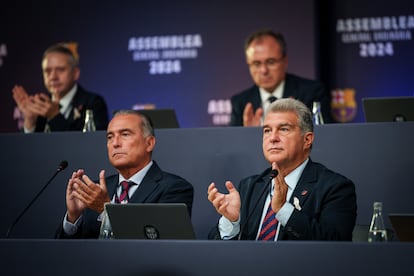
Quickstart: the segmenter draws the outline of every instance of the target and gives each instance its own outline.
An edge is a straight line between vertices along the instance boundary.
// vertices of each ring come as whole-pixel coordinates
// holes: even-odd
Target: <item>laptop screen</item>
[[[389,219],[397,237],[399,241],[410,242],[414,241],[414,214],[409,213],[401,214],[394,213],[396,214],[389,214]]]
[[[414,121],[414,97],[384,97],[380,98],[362,98],[363,108],[366,122],[393,122]]]
[[[187,206],[182,203],[130,203],[126,204],[106,204],[105,206],[112,228],[114,239],[195,239],[195,235],[193,229]]]
[[[174,109],[141,109],[137,111],[147,116],[151,119],[154,128],[179,128],[179,125],[176,114]]]

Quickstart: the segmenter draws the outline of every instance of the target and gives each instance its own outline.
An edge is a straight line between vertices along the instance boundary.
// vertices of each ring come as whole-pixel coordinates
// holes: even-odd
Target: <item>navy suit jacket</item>
[[[95,126],[97,130],[106,130],[108,123],[108,113],[107,106],[104,99],[100,95],[86,91],[78,84],[77,90],[72,101],[72,109],[67,120],[63,114],[59,114],[52,119],[48,123],[51,131],[82,131],[85,119],[86,109],[91,109],[93,110]],[[45,127],[47,120],[43,117],[38,117],[36,124],[35,132],[44,132]],[[80,113],[80,117],[75,110],[75,108]]]
[[[194,190],[192,185],[184,179],[176,175],[162,171],[154,160],[153,164],[143,179],[137,190],[136,190],[128,202],[133,203],[186,203],[190,216],[192,207]],[[98,238],[100,229],[101,222],[97,220],[99,213],[87,208],[83,214],[82,221],[77,233],[73,236],[68,236],[64,234],[62,225],[59,226],[56,237],[59,238]],[[116,192],[119,178],[118,174],[106,178],[107,189],[111,199]]]
[[[293,98],[302,101],[311,111],[313,106],[313,102],[321,102],[321,109],[325,124],[334,122],[331,115],[331,107],[330,109],[331,98],[330,93],[328,93],[320,82],[299,77],[292,74],[286,74],[285,83],[283,94],[283,98]],[[248,89],[241,92],[231,97],[232,110],[231,117],[230,126],[243,126],[243,112],[247,103],[252,103],[254,110],[262,106],[260,94],[258,86],[254,85]]]
[[[278,240],[317,240],[352,241],[352,232],[355,225],[357,211],[355,187],[352,181],[343,176],[328,169],[319,163],[315,163],[309,160],[294,190],[289,202],[293,204],[294,197],[298,198],[301,211],[295,208],[290,218],[285,226],[281,225]],[[242,230],[241,239],[250,240],[255,240],[258,230],[265,202],[265,198],[268,194],[269,186],[265,184],[269,183],[270,167],[260,175],[251,176],[242,180],[237,188],[240,194],[242,204],[240,218],[240,223]],[[209,234],[209,239],[221,239],[216,225]],[[266,188],[265,196],[261,196]],[[255,209],[254,206],[256,202],[259,202]],[[248,221],[245,219],[251,214]]]

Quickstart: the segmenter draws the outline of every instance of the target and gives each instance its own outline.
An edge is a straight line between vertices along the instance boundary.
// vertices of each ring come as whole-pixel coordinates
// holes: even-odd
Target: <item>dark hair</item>
[[[135,115],[140,117],[142,121],[141,126],[140,126],[144,137],[153,136],[155,136],[153,124],[150,118],[146,115],[142,113],[138,110],[118,110],[113,113],[113,117],[123,114],[130,114]]]
[[[253,41],[262,39],[264,37],[269,36],[275,39],[276,42],[280,45],[283,57],[287,55],[287,47],[285,39],[282,33],[272,31],[271,29],[264,29],[255,32],[251,34],[246,38],[244,46],[244,50],[246,51],[247,49]]]
[[[79,62],[72,51],[62,43],[58,43],[51,46],[46,49],[43,55],[43,59],[41,60],[44,60],[46,56],[47,55],[51,53],[60,53],[69,56],[70,59],[69,62],[73,69],[79,65]]]

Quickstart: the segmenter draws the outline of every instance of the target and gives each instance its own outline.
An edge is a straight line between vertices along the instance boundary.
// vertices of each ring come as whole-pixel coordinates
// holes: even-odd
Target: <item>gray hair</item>
[[[128,114],[135,115],[141,118],[141,123],[140,127],[144,137],[153,136],[155,136],[154,129],[151,119],[146,115],[142,113],[138,110],[119,110],[114,112],[113,117],[115,117],[118,115],[125,114],[123,115]]]
[[[44,53],[42,61],[45,59],[48,54],[53,53],[60,53],[68,56],[69,58],[69,64],[70,64],[72,68],[74,68],[78,67],[79,63],[78,59],[77,59],[72,51],[62,43],[57,43],[47,48]]]
[[[270,105],[266,114],[270,113],[283,112],[293,112],[297,115],[298,119],[299,127],[303,135],[307,132],[313,132],[314,128],[312,114],[309,108],[305,104],[298,100],[291,98],[282,98],[284,99],[279,99],[275,101]]]

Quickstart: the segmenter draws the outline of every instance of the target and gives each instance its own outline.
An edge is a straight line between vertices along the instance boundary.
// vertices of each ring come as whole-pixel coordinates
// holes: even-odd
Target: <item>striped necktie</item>
[[[118,196],[116,193],[115,199],[115,203],[125,204],[128,203],[129,199],[129,194],[128,196],[129,188],[134,184],[131,182],[129,182],[125,180],[120,183],[121,188],[122,188],[120,196],[118,198]]]
[[[274,241],[276,235],[277,225],[278,222],[275,216],[275,212],[271,209],[271,204],[269,204],[269,208],[268,209],[265,217],[262,224],[261,230],[259,235],[258,240],[270,241]]]

